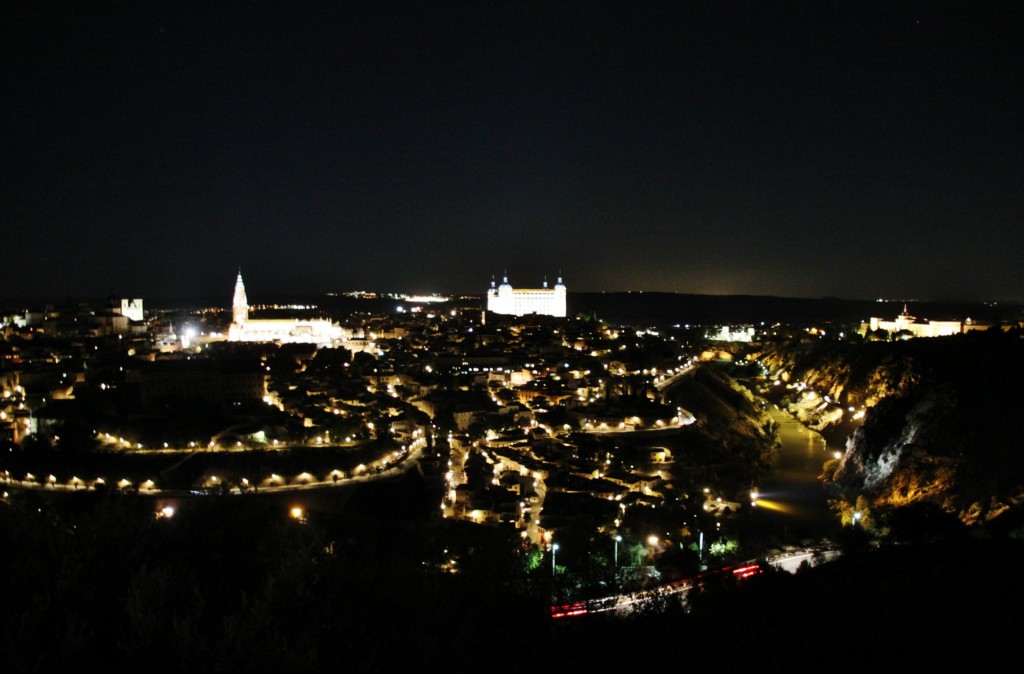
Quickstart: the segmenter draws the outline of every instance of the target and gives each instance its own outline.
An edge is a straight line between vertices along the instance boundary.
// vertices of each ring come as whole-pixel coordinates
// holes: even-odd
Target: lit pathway
[[[404,457],[379,471],[364,470],[359,474],[325,480],[304,479],[298,482],[285,483],[283,477],[274,474],[258,485],[244,491],[236,486],[230,488],[225,494],[237,495],[252,492],[276,493],[347,486],[387,478],[409,470],[423,456],[422,451],[426,444],[425,439],[413,440]],[[134,484],[126,480],[109,482],[102,477],[89,481],[75,477],[66,483],[59,483],[50,476],[40,481],[29,472],[24,479],[13,478],[7,470],[0,472],[0,482],[10,488],[70,493],[95,490],[96,485],[108,485],[114,488],[133,488]],[[146,495],[160,495],[175,496],[190,495],[191,490],[167,490],[157,487],[151,479],[138,484],[138,493]],[[216,483],[197,488],[193,491],[216,489]],[[297,480],[308,473],[302,473]],[[169,450],[176,453],[182,450]],[[208,453],[204,450],[197,453]],[[191,452],[198,450],[185,450]]]

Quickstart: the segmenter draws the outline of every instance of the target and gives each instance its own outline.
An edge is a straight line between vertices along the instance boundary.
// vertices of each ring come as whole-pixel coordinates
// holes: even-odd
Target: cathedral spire
[[[232,319],[233,323],[240,325],[244,324],[248,317],[248,304],[241,272],[240,267],[239,268],[235,286],[232,304]]]

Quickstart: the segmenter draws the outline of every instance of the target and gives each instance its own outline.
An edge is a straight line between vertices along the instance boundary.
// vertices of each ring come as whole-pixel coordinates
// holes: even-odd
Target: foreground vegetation
[[[970,537],[960,528],[897,525],[901,544],[874,550],[861,530],[848,529],[844,558],[794,575],[770,571],[738,587],[723,580],[692,594],[688,613],[676,604],[653,604],[631,616],[552,621],[548,614],[553,589],[549,567],[531,564],[506,531],[429,518],[415,492],[403,490],[405,502],[377,486],[354,494],[340,511],[312,510],[302,520],[289,517],[281,502],[268,497],[194,499],[169,519],[154,519],[151,501],[128,495],[75,495],[74,500],[36,501],[25,494],[0,503],[0,631],[4,644],[0,657],[6,672],[52,671],[100,664],[151,671],[395,671],[412,667],[425,671],[521,671],[524,666],[590,668],[599,672],[630,666],[643,657],[701,666],[827,666],[831,670],[849,671],[865,665],[989,662],[1014,642],[1014,613],[1024,593],[1015,575],[1024,554],[1021,542],[998,531]]]

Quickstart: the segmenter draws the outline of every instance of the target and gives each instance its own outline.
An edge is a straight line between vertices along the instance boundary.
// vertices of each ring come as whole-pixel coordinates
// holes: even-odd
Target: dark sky
[[[562,271],[570,291],[643,289],[692,293],[944,299],[1024,300],[1024,9],[1020,3],[742,3],[372,2],[176,3],[19,3],[0,14],[0,227],[4,268],[0,297],[116,294],[144,297],[229,296],[240,265],[251,297],[361,289],[479,293],[506,269],[514,286],[535,286]]]

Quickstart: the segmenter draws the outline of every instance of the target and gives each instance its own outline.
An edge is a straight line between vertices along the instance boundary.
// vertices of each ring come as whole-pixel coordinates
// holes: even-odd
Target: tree
[[[24,452],[47,452],[53,449],[53,440],[49,435],[37,432],[28,435],[22,438],[21,445]]]
[[[883,329],[879,328],[878,329],[872,330],[867,333],[866,337],[868,341],[888,341],[889,337],[889,332]]]
[[[506,388],[500,388],[495,395],[499,400],[506,404],[510,404],[518,400],[518,396],[513,390]]]
[[[936,503],[921,501],[897,508],[887,513],[884,519],[888,527],[890,536],[895,540],[903,542],[956,538],[964,533],[964,525],[956,516],[943,510]]]
[[[59,433],[56,447],[61,453],[70,454],[88,453],[96,449],[98,442],[92,427],[80,418],[76,417],[63,422]]]

